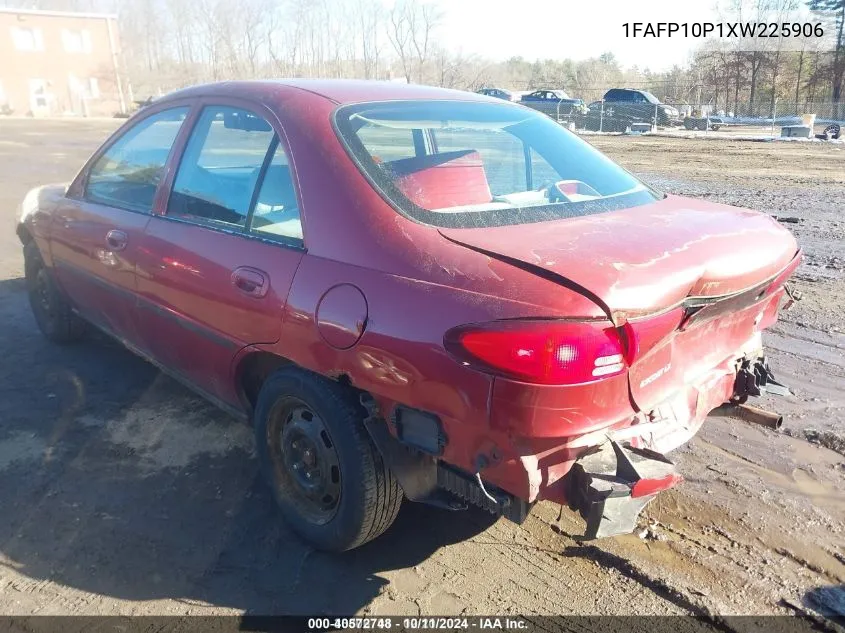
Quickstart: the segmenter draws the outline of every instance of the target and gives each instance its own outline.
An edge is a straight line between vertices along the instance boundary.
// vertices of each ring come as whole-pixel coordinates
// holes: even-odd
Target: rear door
[[[175,373],[215,397],[233,403],[237,402],[230,370],[237,351],[250,344],[278,342],[283,312],[291,282],[304,252],[297,191],[282,128],[269,110],[237,100],[203,102],[178,164],[165,206],[149,220],[143,239],[143,253],[139,261],[140,321],[144,337],[156,358]]]
[[[151,112],[112,140],[93,158],[56,209],[51,238],[51,250],[59,281],[81,313],[88,319],[118,337],[137,345],[138,337],[134,326],[135,268],[144,229],[148,223],[169,154],[189,109],[186,105]]]

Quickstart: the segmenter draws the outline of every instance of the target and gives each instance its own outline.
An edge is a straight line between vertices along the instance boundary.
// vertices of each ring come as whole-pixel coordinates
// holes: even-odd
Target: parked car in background
[[[658,126],[673,126],[683,124],[679,110],[667,104],[663,104],[652,94],[643,90],[614,88],[607,91],[601,101],[595,101],[589,105],[585,125],[589,129],[598,130],[600,125],[603,131],[623,131],[633,123],[652,123],[656,122]]]
[[[519,96],[518,94],[506,89],[496,88],[481,88],[476,93],[508,101],[519,101]]]
[[[713,115],[712,116],[690,117],[683,117],[683,126],[688,130],[698,130],[702,131],[711,130],[716,131],[726,124],[721,116]]]
[[[133,107],[127,112],[119,112],[114,114],[114,118],[129,118],[136,112],[151,105],[155,100],[154,96],[150,96],[145,99],[139,100],[135,100],[133,103]]]
[[[24,250],[26,288],[37,325],[57,344],[77,340],[93,325],[238,418],[251,421],[263,474],[292,530],[319,549],[348,550],[376,538],[391,525],[404,498],[455,510],[473,504],[521,523],[538,499],[567,504],[585,516],[587,538],[631,532],[645,503],[682,480],[665,453],[689,441],[716,405],[761,394],[769,377],[760,332],[776,322],[788,279],[802,259],[794,237],[768,214],[660,193],[644,184],[564,127],[521,106],[465,92],[388,82],[294,80],[220,83],[184,89],[156,100],[135,114],[96,151],[72,182],[35,188],[22,201],[16,229]]]
[[[583,100],[569,97],[564,90],[540,89],[521,96],[520,103],[545,114],[553,118],[562,117],[566,117],[583,114],[586,110]]]

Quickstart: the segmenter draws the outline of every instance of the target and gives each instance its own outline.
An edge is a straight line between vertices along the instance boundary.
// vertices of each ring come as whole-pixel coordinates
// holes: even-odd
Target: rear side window
[[[162,111],[141,120],[121,136],[103,153],[90,170],[84,197],[90,201],[139,212],[151,212],[155,193],[163,173],[165,164],[179,130],[188,113],[187,106]]]
[[[277,143],[272,157],[260,187],[251,219],[250,231],[265,238],[302,240],[303,236],[299,206],[287,156],[282,145]]]
[[[380,193],[401,213],[428,225],[457,228],[510,225],[586,215],[647,204],[662,197],[575,135],[539,112],[505,103],[450,101],[400,101],[343,106],[335,112],[336,127],[354,160]]]
[[[605,101],[620,102],[632,102],[635,100],[632,93],[625,90],[613,89],[608,91],[605,95],[604,99]]]
[[[275,133],[271,125],[261,117],[242,109],[218,106],[205,107],[192,132],[177,172],[167,210],[169,216],[182,217],[225,227],[244,229],[252,200],[264,162],[273,143],[275,147]]]

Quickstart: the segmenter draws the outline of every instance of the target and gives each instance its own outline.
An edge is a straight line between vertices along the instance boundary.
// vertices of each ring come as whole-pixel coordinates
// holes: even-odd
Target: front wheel
[[[337,552],[353,549],[379,536],[392,524],[398,512],[403,495],[400,486],[373,443],[363,423],[366,413],[353,389],[295,367],[286,367],[271,375],[261,388],[254,414],[256,446],[263,474],[270,485],[287,523],[303,539],[318,549]]]
[[[69,343],[79,339],[84,335],[85,324],[73,311],[68,301],[56,285],[51,273],[44,263],[35,241],[31,240],[24,246],[25,272],[26,284],[30,305],[38,327],[48,340],[58,343]]]

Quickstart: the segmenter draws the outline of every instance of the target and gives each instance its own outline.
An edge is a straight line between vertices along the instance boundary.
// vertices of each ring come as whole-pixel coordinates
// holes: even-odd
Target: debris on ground
[[[812,428],[803,429],[803,437],[811,443],[820,445],[845,455],[845,434],[827,430],[820,431]]]

